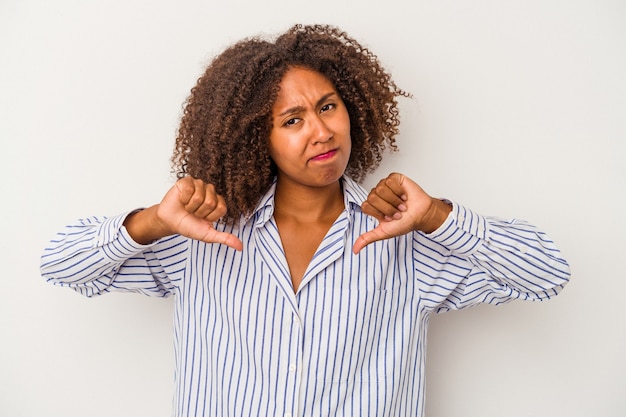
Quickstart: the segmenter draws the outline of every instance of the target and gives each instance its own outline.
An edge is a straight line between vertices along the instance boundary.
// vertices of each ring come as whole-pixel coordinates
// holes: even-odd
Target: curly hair
[[[278,169],[269,156],[268,141],[272,127],[271,112],[278,93],[278,85],[289,68],[302,67],[314,70],[322,74],[332,82],[345,104],[350,118],[352,151],[345,173],[359,183],[380,164],[385,149],[397,150],[395,138],[399,131],[399,116],[396,97],[409,95],[397,87],[374,54],[338,28],[326,25],[295,25],[272,41],[256,37],[247,38],[232,45],[215,58],[197,82],[185,104],[172,159],[173,170],[179,178],[189,175],[214,185],[216,191],[224,197],[229,212],[222,221],[233,223],[241,217],[252,213],[260,199],[272,184]]]

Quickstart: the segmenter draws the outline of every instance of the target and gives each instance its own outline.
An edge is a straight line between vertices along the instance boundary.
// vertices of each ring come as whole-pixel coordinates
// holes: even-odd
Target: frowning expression
[[[303,68],[292,68],[286,72],[279,85],[280,89],[272,110],[272,128],[269,140],[269,153],[278,168],[278,180],[291,182],[308,187],[322,187],[336,182],[343,175],[350,157],[351,147],[349,114],[341,98],[332,83],[323,75],[315,71]]]

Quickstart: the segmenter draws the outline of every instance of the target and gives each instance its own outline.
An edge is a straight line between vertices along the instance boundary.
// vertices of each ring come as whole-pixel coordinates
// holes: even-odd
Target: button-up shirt
[[[331,227],[308,266],[298,290],[294,292],[285,255],[273,216],[275,184],[262,199],[252,215],[231,226],[219,223],[215,226],[239,237],[245,246],[241,253],[221,244],[210,244],[175,235],[146,246],[135,243],[122,225],[127,213],[110,218],[90,217],[67,227],[52,240],[42,257],[42,273],[47,280],[91,296],[119,290],[159,296],[175,296],[174,334],[175,356],[174,417],[227,416],[422,416],[424,408],[424,382],[426,331],[430,314],[484,303],[499,304],[515,299],[540,300],[557,295],[569,278],[569,267],[548,237],[524,221],[486,218],[456,203],[444,224],[431,234],[415,232],[370,244],[357,254],[351,253],[355,239],[378,224],[375,219],[362,213],[360,205],[366,198],[365,190],[345,176],[343,182],[345,209]]]

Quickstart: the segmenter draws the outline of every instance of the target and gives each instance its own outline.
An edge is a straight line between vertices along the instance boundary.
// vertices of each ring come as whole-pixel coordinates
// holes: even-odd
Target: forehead
[[[325,95],[332,92],[336,92],[334,85],[327,77],[317,71],[306,68],[297,67],[295,68],[290,68],[283,76],[279,84],[279,90],[276,99],[275,105],[284,105],[297,102],[303,100],[316,100]]]

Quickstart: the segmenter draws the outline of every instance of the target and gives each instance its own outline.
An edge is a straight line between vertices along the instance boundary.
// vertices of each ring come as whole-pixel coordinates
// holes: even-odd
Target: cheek
[[[281,147],[280,145],[280,141],[276,138],[275,134],[271,134],[267,142],[268,146],[268,152],[269,156],[273,159],[275,159],[279,156]]]
[[[275,159],[275,149],[271,140],[272,139],[270,139],[267,144],[268,147],[267,148],[268,153],[271,159]]]
[[[288,130],[282,130],[279,135],[275,133],[270,136],[268,149],[272,157],[277,157],[296,154],[297,153],[303,152],[307,145],[306,135],[304,135],[302,131]]]
[[[290,147],[288,142],[284,140],[278,140],[275,138],[270,139],[268,147],[268,153],[272,161],[277,165],[283,165],[285,162],[290,152]]]
[[[346,109],[344,109],[343,115],[339,118],[340,132],[341,130],[343,134],[350,136],[351,123],[349,115]]]

